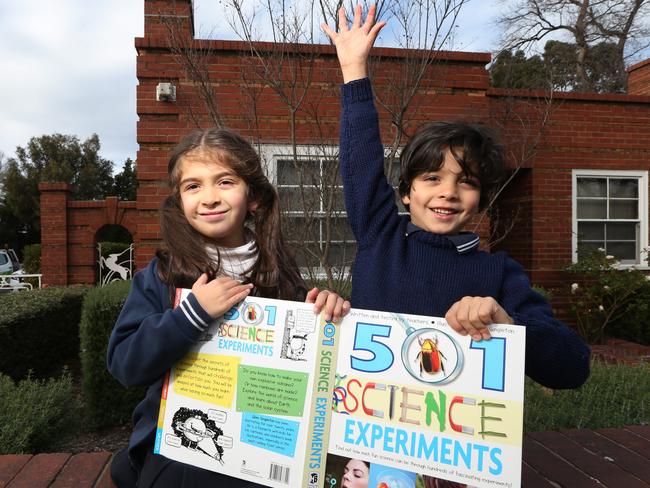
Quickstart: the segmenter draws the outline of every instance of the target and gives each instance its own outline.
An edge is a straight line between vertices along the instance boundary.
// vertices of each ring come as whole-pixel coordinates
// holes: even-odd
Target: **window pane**
[[[318,219],[307,219],[297,216],[283,216],[283,230],[285,238],[288,241],[299,244],[303,244],[307,241],[318,242],[320,239],[320,223]]]
[[[340,216],[331,219],[330,224],[330,232],[331,240],[346,241],[354,242],[354,237],[351,229],[345,216]],[[325,238],[326,233],[325,224],[323,222],[323,238]]]
[[[402,201],[398,190],[395,190],[396,202],[396,204],[398,208],[398,212],[402,213],[406,213],[407,211]]]
[[[296,245],[292,245],[295,255],[297,263],[299,267],[318,267],[320,262],[319,258],[320,254],[320,251],[317,245]]]
[[[311,185],[318,182],[317,176],[320,170],[318,161],[300,160],[294,163],[293,160],[277,160],[277,181],[278,185],[298,185],[302,181],[302,184]],[[302,180],[300,178],[299,172],[302,176]]]
[[[616,259],[621,260],[630,260],[636,262],[637,258],[636,253],[636,243],[618,242],[614,243],[607,243],[607,253],[613,255]]]
[[[385,159],[384,164],[384,169],[386,177],[389,182],[393,187],[397,187],[399,183],[400,169],[400,165],[399,158],[395,158],[390,168],[389,167],[389,163],[388,159]],[[390,170],[390,175],[389,172],[389,168]]]
[[[577,202],[577,218],[582,219],[607,219],[607,213],[606,200],[580,199]]]
[[[329,262],[331,265],[336,267],[351,266],[354,260],[356,249],[355,243],[333,243],[330,245]]]
[[[634,219],[638,218],[638,204],[637,200],[610,200],[610,213],[609,218],[614,219]]]
[[[338,160],[332,160],[328,159],[323,161],[323,186],[342,186],[342,182],[340,174]]]
[[[598,222],[578,222],[578,239],[582,241],[583,240],[588,240],[592,241],[597,240],[603,241],[605,237],[605,224]]]
[[[609,182],[610,198],[638,198],[638,179],[610,179]]]
[[[577,183],[577,197],[607,197],[607,186],[606,188],[607,180],[604,178],[578,178]]]
[[[343,189],[340,187],[329,188],[324,188],[324,194],[323,211],[329,208],[335,211],[344,211],[345,207],[343,193]],[[330,208],[330,197],[333,199],[332,203]]]
[[[607,223],[607,240],[631,240],[635,241],[637,237],[637,233],[638,223]]]
[[[281,209],[284,211],[299,211],[301,212],[320,211],[320,203],[316,189],[312,187],[303,187],[302,192],[300,188],[294,187],[290,188],[284,187],[283,188],[279,188]]]

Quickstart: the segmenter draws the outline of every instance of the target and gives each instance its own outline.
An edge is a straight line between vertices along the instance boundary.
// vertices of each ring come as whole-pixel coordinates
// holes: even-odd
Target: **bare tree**
[[[336,120],[323,115],[324,109],[337,98],[337,82],[318,60],[322,48],[313,44],[321,38],[317,27],[322,21],[334,26],[343,0],[323,0],[294,3],[277,0],[224,0],[226,18],[248,49],[240,55],[242,92],[249,102],[242,108],[261,153],[265,154],[262,134],[266,125],[273,121],[262,106],[271,102],[274,107],[281,106],[288,122],[287,144],[274,154],[276,178],[282,196],[287,234],[301,256],[305,271],[314,279],[324,277],[329,288],[342,290],[349,279],[349,268],[354,256],[353,239],[345,218],[338,167],[338,150],[335,131]],[[379,1],[377,5],[378,17],[391,22],[391,29],[384,32],[391,38],[387,44],[403,48],[398,59],[375,56],[371,61],[371,75],[381,80],[375,85],[378,102],[389,114],[393,135],[387,146],[387,174],[392,182],[396,181],[395,160],[417,117],[417,95],[435,87],[437,66],[444,63],[439,51],[449,47],[459,13],[468,0],[399,0],[392,2]],[[220,108],[224,102],[218,98],[215,86],[219,81],[211,78],[209,69],[212,61],[208,42],[182,39],[178,26],[163,18],[169,30],[170,49],[202,100],[213,125],[225,124]],[[518,154],[510,155],[518,161],[517,167],[533,156],[542,130],[523,115],[519,131],[526,134]],[[197,125],[206,122],[188,105],[188,115]],[[511,113],[498,115],[511,121],[517,118]]]
[[[424,89],[424,78],[439,58],[438,53],[450,44],[458,16],[462,8],[469,0],[420,0],[416,1],[401,0],[393,2],[378,2],[378,19],[382,15],[391,20],[393,26],[392,31],[396,47],[404,48],[404,55],[397,64],[393,63],[390,74],[380,89],[376,91],[377,101],[389,114],[394,133],[389,145],[386,158],[387,174],[392,181],[396,178],[396,167],[395,163],[400,148],[404,143],[404,137],[408,132],[408,123],[416,117],[417,109],[412,102],[417,93]],[[380,56],[371,58],[370,65],[371,75],[377,75],[389,65]]]
[[[538,41],[559,36],[570,39],[575,46],[576,52],[575,68],[576,72],[576,91],[594,91],[594,85],[588,74],[588,62],[590,50],[595,46],[604,43],[614,43],[613,57],[608,62],[617,66],[623,83],[625,79],[625,61],[632,58],[642,49],[649,45],[650,26],[645,15],[649,10],[650,0],[517,0],[497,22],[502,31],[501,49],[513,50],[534,48]]]
[[[492,104],[488,122],[503,138],[507,137],[505,145],[506,159],[509,164],[509,172],[506,179],[501,184],[486,207],[475,222],[475,232],[487,218],[490,223],[490,231],[484,242],[484,247],[491,248],[503,241],[516,225],[520,208],[516,205],[510,206],[497,204],[504,191],[516,180],[522,168],[528,167],[539,151],[552,118],[553,113],[561,103],[554,99],[552,91],[536,91],[506,90],[500,104]]]

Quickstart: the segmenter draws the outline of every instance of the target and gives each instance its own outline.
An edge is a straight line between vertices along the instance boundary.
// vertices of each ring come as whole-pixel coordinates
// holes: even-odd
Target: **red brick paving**
[[[96,453],[82,453],[74,455],[67,453],[55,453],[31,455],[8,455],[0,456],[0,488],[116,488],[110,479],[108,468],[112,453],[106,452],[98,452]]]
[[[591,346],[593,357],[600,359],[609,363],[626,364],[633,364],[646,363],[650,364],[650,346],[641,345],[621,339],[611,338],[605,338],[604,343]]]

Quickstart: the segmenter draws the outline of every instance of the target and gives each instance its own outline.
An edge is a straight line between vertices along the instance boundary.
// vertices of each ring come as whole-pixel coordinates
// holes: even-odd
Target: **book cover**
[[[210,325],[193,349],[168,373],[163,390],[154,452],[172,459],[272,487],[301,486],[322,486],[327,449],[339,328],[315,315],[311,304],[254,297],[246,300]],[[178,290],[177,304],[188,294],[190,290]]]
[[[504,325],[491,325],[492,340],[477,342],[454,332],[443,319],[354,309],[336,326],[313,313],[311,304],[250,297],[210,326],[194,349],[170,371],[163,391],[155,452],[170,458],[271,487],[320,488],[431,488],[441,486],[470,487],[515,487],[520,485],[523,407],[525,327]]]
[[[452,330],[444,319],[352,309],[341,325],[341,346],[338,359],[325,486],[346,488],[365,486],[373,488],[487,487],[518,487],[521,479],[525,336],[525,326],[490,325],[491,340],[477,342]],[[368,485],[356,484],[365,469],[354,461],[363,461],[368,470]],[[357,478],[351,473],[354,466],[358,467]],[[454,482],[442,484],[439,480]]]

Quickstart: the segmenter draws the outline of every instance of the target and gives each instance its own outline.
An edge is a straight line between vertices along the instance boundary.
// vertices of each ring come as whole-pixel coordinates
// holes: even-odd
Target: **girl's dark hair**
[[[481,186],[479,207],[482,211],[489,203],[496,192],[505,172],[503,149],[490,129],[482,125],[457,122],[436,122],[427,124],[418,130],[405,147],[400,157],[400,166],[401,172],[399,184],[400,197],[408,195],[413,181],[418,175],[439,170],[443,163],[445,151],[449,149],[465,174],[477,178]]]
[[[206,272],[210,279],[215,278],[221,263],[212,261],[206,250],[209,240],[191,226],[184,215],[180,195],[180,164],[184,156],[195,150],[205,151],[218,162],[231,168],[248,185],[248,200],[258,203],[254,214],[247,215],[247,222],[252,223],[259,255],[250,275],[250,280],[255,286],[255,294],[266,297],[293,300],[304,300],[307,290],[296,263],[283,238],[278,193],[264,173],[259,156],[250,144],[238,134],[226,129],[213,128],[206,130],[197,130],[185,136],[175,148],[168,163],[169,182],[172,192],[164,201],[161,211],[161,235],[164,247],[156,253],[159,259],[158,273],[163,282],[173,287],[190,287],[202,273]]]

